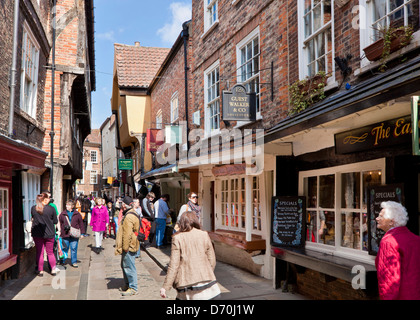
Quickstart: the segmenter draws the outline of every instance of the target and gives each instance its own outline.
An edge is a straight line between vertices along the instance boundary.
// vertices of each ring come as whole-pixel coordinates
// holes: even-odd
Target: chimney
[[[136,41],[135,43],[135,47],[140,47],[140,42]]]

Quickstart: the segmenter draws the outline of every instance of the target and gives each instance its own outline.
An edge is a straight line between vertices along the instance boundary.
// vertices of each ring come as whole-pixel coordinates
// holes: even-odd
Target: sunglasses
[[[194,198],[192,199],[197,198],[198,199],[200,197],[196,196],[192,196],[191,198]]]

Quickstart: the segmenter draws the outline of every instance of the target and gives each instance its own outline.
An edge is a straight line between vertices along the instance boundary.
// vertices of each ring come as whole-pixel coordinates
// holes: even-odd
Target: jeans
[[[158,218],[156,220],[155,218],[156,224],[156,246],[162,246],[163,243],[163,239],[165,235],[166,221],[166,219],[162,219]]]
[[[62,239],[64,245],[63,252],[65,251],[66,255],[67,254],[69,249],[70,249],[71,255],[71,263],[72,265],[77,263],[77,256],[78,244],[79,240],[75,238],[71,237],[67,238],[62,238]]]
[[[135,290],[136,291],[138,290],[137,271],[136,272],[135,260],[136,252],[132,252],[128,251],[130,252],[124,252],[122,253],[121,262],[121,269],[122,267],[124,281],[126,286]]]
[[[56,266],[56,260],[54,254],[54,243],[55,239],[53,238],[47,238],[33,237],[34,240],[36,248],[36,257],[38,264],[38,271],[43,271],[44,261],[44,247],[47,253],[48,260],[52,270],[54,270]]]
[[[114,217],[113,220],[114,218],[115,226],[115,233],[119,232],[118,231],[118,217]]]

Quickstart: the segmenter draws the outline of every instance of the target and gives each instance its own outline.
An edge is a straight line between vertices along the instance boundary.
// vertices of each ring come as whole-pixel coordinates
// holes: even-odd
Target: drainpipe
[[[188,52],[189,27],[191,21],[192,20],[184,22],[182,26],[183,29],[182,34],[184,46],[184,59],[185,81],[185,108],[186,122],[187,144],[187,153],[189,149],[189,140],[188,138],[189,134],[189,130],[188,121],[189,119],[188,112],[188,69],[189,69],[187,64],[188,60],[187,52]]]
[[[20,0],[15,0],[14,13],[13,39],[12,60],[12,64],[10,78],[10,92],[9,125],[8,130],[9,138],[13,136],[14,109],[15,99],[17,71],[17,62],[18,40],[19,14],[20,4]]]
[[[52,75],[51,98],[51,121],[50,142],[50,155],[51,159],[50,178],[50,188],[51,198],[53,198],[53,172],[54,150],[54,138],[55,134],[54,129],[54,120],[55,86],[55,55],[56,33],[56,0],[53,0],[53,9],[52,16],[53,14],[52,29],[52,63],[51,67]]]

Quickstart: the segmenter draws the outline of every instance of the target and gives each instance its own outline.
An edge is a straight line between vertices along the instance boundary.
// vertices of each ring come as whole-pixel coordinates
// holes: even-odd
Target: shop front
[[[31,220],[30,213],[30,209],[35,203],[36,195],[41,192],[41,176],[45,170],[45,165],[46,153],[22,142],[10,139],[6,136],[0,135],[0,243],[0,274],[7,273],[5,278],[14,277],[18,277],[29,269],[30,264],[35,261],[33,251],[33,241],[29,234],[25,229],[26,223]]]
[[[293,146],[293,157],[277,157],[276,196],[300,196],[304,198],[304,210],[305,222],[302,227],[303,246],[287,246],[272,244],[271,255],[276,259],[275,286],[293,284],[297,291],[313,299],[378,299],[375,260],[379,239],[373,206],[380,206],[380,201],[391,200],[403,203],[409,214],[408,229],[419,235],[419,208],[420,158],[413,154],[411,128],[411,98],[419,93],[412,84],[414,78],[393,87],[389,86],[386,92],[378,93],[377,86],[382,79],[386,85],[385,75],[380,75],[375,82],[371,82],[372,87],[359,86],[343,100],[344,94],[333,97],[316,108],[301,113],[293,122],[286,120],[266,135],[267,141],[290,142]],[[375,198],[376,190],[384,190]],[[285,176],[289,179],[290,183],[284,183]]]

